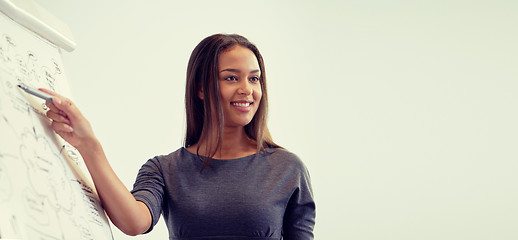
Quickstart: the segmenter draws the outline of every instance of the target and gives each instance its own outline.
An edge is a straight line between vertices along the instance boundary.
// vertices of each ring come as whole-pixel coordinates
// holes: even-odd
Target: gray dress
[[[152,223],[148,233],[157,222],[162,213],[169,231],[169,239],[194,239],[198,240],[215,239],[243,240],[245,239],[262,240],[282,239],[287,240],[298,240],[313,239],[313,229],[315,222],[315,208],[309,174],[305,166],[297,156],[283,149],[275,149],[269,148],[257,154],[237,159],[223,160],[213,159],[208,167],[201,172],[202,162],[197,156],[183,148],[181,148],[171,154],[155,157],[147,161],[139,171],[132,193],[138,201],[145,203],[149,209],[152,217]]]

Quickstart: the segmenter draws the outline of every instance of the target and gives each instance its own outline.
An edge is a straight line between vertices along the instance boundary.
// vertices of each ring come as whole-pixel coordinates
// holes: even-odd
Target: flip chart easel
[[[43,101],[22,91],[16,86],[22,83],[35,88],[47,88],[67,96],[71,96],[61,57],[61,48],[71,52],[76,46],[66,26],[42,8],[31,1],[16,1],[0,0],[0,239],[113,239],[110,226],[84,162],[78,152],[52,131],[49,119],[44,115],[47,109]]]

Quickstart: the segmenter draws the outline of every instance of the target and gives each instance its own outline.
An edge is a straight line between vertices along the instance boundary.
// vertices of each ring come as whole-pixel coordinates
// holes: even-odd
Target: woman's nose
[[[241,87],[239,89],[239,94],[249,96],[247,95],[251,95],[253,94],[253,90],[252,86],[247,82],[249,81],[245,81],[245,83],[241,85]]]

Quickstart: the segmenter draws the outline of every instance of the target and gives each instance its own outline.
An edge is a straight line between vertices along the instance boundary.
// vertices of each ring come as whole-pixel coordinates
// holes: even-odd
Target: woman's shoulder
[[[275,148],[269,147],[264,150],[265,155],[268,156],[279,158],[292,159],[300,159],[296,154],[284,148],[278,147]]]
[[[264,150],[264,156],[269,159],[270,159],[277,164],[281,165],[286,168],[292,168],[306,171],[306,167],[303,161],[299,156],[292,152],[286,149],[282,148],[268,148]]]
[[[149,160],[160,162],[167,161],[169,161],[176,158],[181,154],[182,148],[180,148],[174,151],[169,153],[161,154],[156,155]]]
[[[188,151],[183,147],[181,147],[176,150],[167,154],[156,155],[156,156],[148,160],[149,161],[145,164],[152,164],[164,166],[165,165],[169,166],[171,165],[175,165],[179,164],[181,159],[192,158],[193,154]]]

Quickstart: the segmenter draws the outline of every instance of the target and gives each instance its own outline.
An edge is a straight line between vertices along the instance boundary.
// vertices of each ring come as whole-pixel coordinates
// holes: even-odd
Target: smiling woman
[[[187,72],[186,106],[187,112],[187,131],[184,145],[187,149],[200,155],[204,160],[204,168],[214,156],[218,158],[233,158],[246,156],[269,147],[280,147],[273,142],[266,123],[268,107],[268,99],[265,72],[263,59],[258,49],[244,37],[237,35],[230,35],[216,34],[205,39],[195,48],[191,56]],[[234,149],[241,143],[247,143],[237,155],[234,150],[228,151],[226,149]],[[224,142],[228,146],[221,146]],[[225,141],[222,140],[225,134]]]
[[[127,190],[112,170],[101,147],[89,123],[71,101],[45,89],[54,98],[46,103],[51,110],[46,115],[53,120],[52,126],[57,133],[79,150],[89,169],[104,207],[113,224],[130,236],[150,232],[163,214],[169,231],[169,239],[188,239],[195,238],[199,240],[218,239],[240,240],[247,239],[261,240],[272,239],[296,240],[313,239],[313,228],[315,224],[315,206],[308,169],[299,158],[273,142],[266,123],[268,104],[265,71],[262,57],[257,48],[245,38],[239,35],[216,34],[203,39],[192,52],[187,69],[186,96],[187,128],[184,147],[169,154],[155,157],[147,161],[140,170],[131,193]]]

